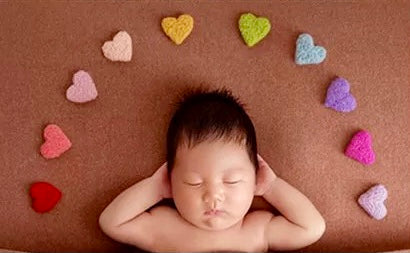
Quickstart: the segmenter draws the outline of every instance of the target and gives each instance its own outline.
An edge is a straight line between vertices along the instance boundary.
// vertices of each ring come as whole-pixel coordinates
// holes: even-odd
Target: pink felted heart
[[[80,103],[84,103],[93,100],[97,97],[98,94],[94,83],[91,77],[86,71],[81,70],[74,74],[73,79],[73,84],[67,89],[66,94],[67,99],[73,102]]]
[[[51,124],[44,129],[43,137],[44,135],[45,143],[44,142],[40,149],[40,152],[43,157],[47,159],[50,159],[58,157],[63,153],[68,150],[71,146],[72,145],[70,141],[60,128],[57,125]]]
[[[104,56],[112,61],[118,61],[127,62],[131,61],[132,55],[132,40],[129,34],[125,31],[119,31],[114,37],[112,41],[106,41],[102,47],[102,49]]]
[[[345,151],[345,155],[355,160],[356,160],[365,165],[369,165],[375,162],[375,154],[372,149],[372,140],[370,134],[367,132],[362,130],[355,134],[348,145]]]
[[[60,200],[62,195],[59,189],[50,184],[46,182],[38,182],[33,184],[32,184],[30,188],[30,195],[32,199],[32,207],[36,212],[43,213],[51,210],[57,203]]]
[[[379,184],[379,185],[374,186],[364,193],[359,197],[358,202],[363,209],[372,217],[378,220],[380,220],[384,218],[387,214],[387,210],[383,202],[387,199],[388,193],[386,189],[383,185]]]

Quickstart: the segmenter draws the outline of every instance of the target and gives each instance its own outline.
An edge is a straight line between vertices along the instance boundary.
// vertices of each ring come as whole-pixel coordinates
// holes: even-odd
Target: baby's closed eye
[[[191,186],[201,186],[202,182],[192,182],[194,183],[188,182],[184,182],[184,184]]]
[[[241,176],[237,175],[232,175],[234,176],[229,176],[224,178],[223,180],[224,184],[233,185],[237,184],[243,181]]]
[[[236,184],[242,181],[240,180],[225,180],[224,183],[227,184],[232,184],[230,185]]]
[[[229,185],[234,185],[239,183],[243,180],[239,179],[227,179],[223,180],[223,183]],[[184,184],[189,185],[187,186],[198,187],[202,185],[202,182],[194,181],[184,181]]]

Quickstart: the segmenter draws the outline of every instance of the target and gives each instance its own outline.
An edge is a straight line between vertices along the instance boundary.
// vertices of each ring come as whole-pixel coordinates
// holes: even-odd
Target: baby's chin
[[[226,220],[217,218],[218,219],[208,219],[193,221],[189,221],[190,223],[199,228],[204,230],[211,231],[221,231],[232,228],[233,227],[239,223],[242,223],[243,218],[234,221],[230,220]]]
[[[205,226],[202,224],[198,225],[195,225],[199,228],[203,230],[212,231],[213,231],[213,232],[226,230],[232,227],[233,227],[233,225],[221,226]]]

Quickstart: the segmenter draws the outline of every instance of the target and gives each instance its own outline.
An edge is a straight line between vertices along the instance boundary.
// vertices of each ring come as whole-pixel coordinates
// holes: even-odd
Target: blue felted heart
[[[318,64],[322,62],[326,57],[326,49],[320,46],[314,46],[313,39],[311,35],[305,33],[300,35],[299,36],[296,43],[295,63],[299,65],[314,64]]]

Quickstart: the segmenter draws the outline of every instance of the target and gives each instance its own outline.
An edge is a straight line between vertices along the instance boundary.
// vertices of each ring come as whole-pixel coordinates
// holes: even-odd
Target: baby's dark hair
[[[192,148],[204,141],[209,140],[223,140],[228,142],[232,141],[241,144],[245,144],[250,159],[256,170],[258,169],[257,150],[256,133],[252,122],[245,110],[244,105],[236,98],[232,94],[226,87],[211,91],[202,87],[190,89],[184,92],[181,99],[177,103],[177,108],[170,122],[167,134],[167,156],[168,168],[171,173],[174,166],[175,158],[178,147],[184,145],[188,148]]]

